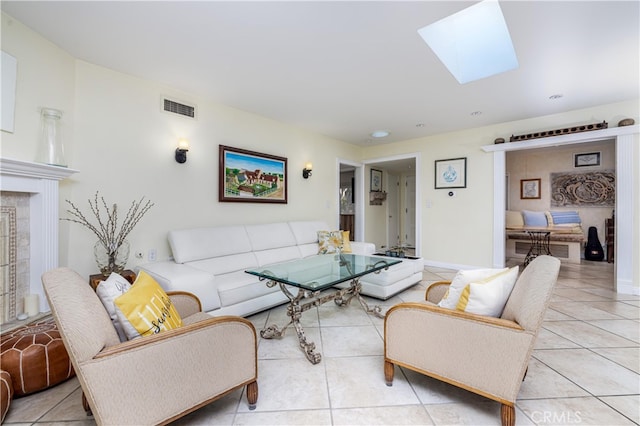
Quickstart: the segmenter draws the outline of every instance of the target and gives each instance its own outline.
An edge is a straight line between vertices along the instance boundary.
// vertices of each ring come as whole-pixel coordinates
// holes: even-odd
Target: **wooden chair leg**
[[[387,386],[392,386],[394,377],[394,364],[386,360],[385,359],[384,368],[385,382]]]
[[[515,418],[516,416],[515,411],[515,407],[504,404],[501,404],[501,422],[502,426],[515,426]]]
[[[255,381],[250,383],[246,386],[247,398],[250,410],[254,410],[256,407],[256,405],[258,397],[258,386],[257,381]]]
[[[88,403],[88,401],[83,391],[82,396],[82,404],[83,408],[85,411],[87,416],[92,416],[92,412],[91,408]]]

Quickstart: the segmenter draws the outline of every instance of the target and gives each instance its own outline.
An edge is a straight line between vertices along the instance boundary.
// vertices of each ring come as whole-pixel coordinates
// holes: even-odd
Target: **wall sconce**
[[[310,176],[312,175],[312,167],[313,167],[311,162],[307,162],[309,163],[306,163],[304,169],[303,167],[302,175],[304,179],[306,179]]]
[[[179,163],[185,163],[187,159],[187,154],[186,154],[189,149],[189,142],[185,139],[180,139],[178,142],[178,146],[175,151],[175,160]]]

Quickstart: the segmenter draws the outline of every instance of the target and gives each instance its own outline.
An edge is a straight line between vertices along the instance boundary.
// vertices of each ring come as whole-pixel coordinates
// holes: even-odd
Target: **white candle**
[[[39,298],[38,294],[30,294],[24,297],[24,312],[30,317],[37,315],[39,312]]]

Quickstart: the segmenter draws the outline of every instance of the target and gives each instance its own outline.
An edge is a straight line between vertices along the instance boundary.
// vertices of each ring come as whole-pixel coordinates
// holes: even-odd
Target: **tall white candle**
[[[24,312],[30,317],[37,315],[39,312],[39,294],[30,294],[24,297]]]

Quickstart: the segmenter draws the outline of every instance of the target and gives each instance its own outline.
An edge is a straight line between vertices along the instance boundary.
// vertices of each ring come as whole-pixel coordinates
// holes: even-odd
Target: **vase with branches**
[[[61,219],[81,224],[95,234],[98,240],[94,248],[94,254],[101,272],[104,276],[108,276],[111,272],[119,273],[123,271],[128,259],[129,245],[126,239],[133,229],[154,204],[144,197],[132,202],[120,225],[119,221],[118,207],[115,203],[109,206],[103,197],[96,192],[93,199],[88,200],[90,211],[93,216],[91,220],[71,201],[65,200],[70,207],[67,211],[70,217]]]

